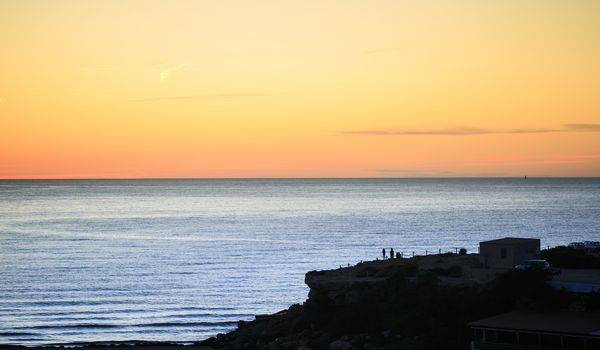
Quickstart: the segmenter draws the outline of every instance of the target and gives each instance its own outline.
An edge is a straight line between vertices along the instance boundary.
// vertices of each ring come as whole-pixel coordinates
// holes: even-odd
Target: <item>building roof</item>
[[[526,243],[532,243],[539,244],[541,239],[527,238],[526,238],[504,237],[506,238],[504,238],[498,239],[480,242],[480,244],[495,244],[512,245],[516,245]]]
[[[515,311],[486,318],[469,323],[469,326],[476,328],[484,328],[514,330],[568,334],[591,336],[600,336],[600,313],[564,312],[525,312]]]

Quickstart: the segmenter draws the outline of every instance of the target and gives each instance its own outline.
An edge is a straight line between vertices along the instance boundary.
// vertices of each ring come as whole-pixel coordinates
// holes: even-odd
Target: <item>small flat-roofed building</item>
[[[516,265],[524,262],[528,260],[539,258],[540,250],[540,240],[529,238],[516,238],[508,237],[505,238],[481,242],[479,251],[480,261],[484,266],[492,268],[512,268]]]
[[[553,350],[562,349],[587,350],[600,349],[600,314],[596,313],[568,312],[551,312],[545,313],[521,312],[517,311],[494,316],[469,323],[474,333],[474,339],[471,344],[471,350],[521,350],[530,349]]]

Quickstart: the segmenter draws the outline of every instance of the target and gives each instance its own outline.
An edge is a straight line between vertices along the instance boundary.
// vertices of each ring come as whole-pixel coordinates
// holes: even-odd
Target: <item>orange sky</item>
[[[0,10],[0,178],[215,177],[377,177],[454,176],[600,176],[600,1],[555,0],[525,1],[398,1],[362,0],[242,1],[2,0]]]

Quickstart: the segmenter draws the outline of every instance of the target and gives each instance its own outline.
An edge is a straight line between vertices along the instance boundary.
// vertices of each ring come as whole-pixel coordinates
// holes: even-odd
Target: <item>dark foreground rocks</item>
[[[353,267],[327,271],[314,271],[307,273],[305,281],[310,288],[309,296],[303,305],[293,305],[288,309],[272,315],[257,316],[255,321],[240,322],[237,331],[211,338],[198,344],[216,349],[340,349],[467,349],[471,338],[471,332],[466,324],[471,321],[516,309],[543,311],[555,311],[576,308],[593,311],[599,308],[600,294],[579,296],[552,288],[546,282],[551,276],[545,271],[511,271],[498,274],[491,278],[483,278],[474,283],[472,275],[488,276],[489,272],[478,272],[477,258],[447,254],[422,258],[400,259],[362,263]]]

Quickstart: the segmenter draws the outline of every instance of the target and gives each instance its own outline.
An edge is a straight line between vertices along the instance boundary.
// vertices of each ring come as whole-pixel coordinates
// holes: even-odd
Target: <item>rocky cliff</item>
[[[360,263],[352,267],[323,271],[312,271],[306,274],[305,282],[310,288],[308,298],[303,305],[293,305],[288,309],[272,315],[258,316],[252,322],[240,322],[236,331],[206,340],[199,345],[219,349],[462,349],[467,348],[471,333],[466,324],[470,321],[519,308],[543,310],[568,308],[573,301],[570,294],[554,290],[545,283],[548,275],[534,271],[512,271],[501,274],[481,268],[475,255],[465,255],[443,254],[431,256]]]

